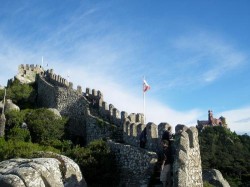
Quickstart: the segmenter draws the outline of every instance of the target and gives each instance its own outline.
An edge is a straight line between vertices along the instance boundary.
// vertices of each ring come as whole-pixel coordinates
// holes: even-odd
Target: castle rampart
[[[49,69],[51,70],[47,70],[45,73],[45,77],[46,81],[47,81],[54,85],[55,86],[65,87],[69,87],[73,88],[73,83],[71,86],[70,83],[64,78],[63,78],[59,75],[57,75],[53,73],[53,69]]]
[[[29,64],[31,65],[27,64],[22,64],[20,65],[19,65],[18,69],[18,73],[17,77],[20,78],[20,77],[28,79],[30,82],[34,82],[36,78],[36,74],[42,74],[44,71],[43,67],[39,65]]]
[[[36,79],[38,87],[37,88],[37,99],[38,105],[42,107],[53,108],[57,108],[56,99],[56,93],[57,91],[55,87],[54,89],[54,86],[46,81],[45,80],[43,77],[38,74]]]
[[[192,127],[188,128],[184,126],[178,126],[177,124],[176,129],[176,133],[175,142],[176,150],[174,163],[173,168],[174,180],[174,187],[180,187],[184,186],[189,187],[203,187],[201,162],[199,145],[198,136],[198,132],[196,128]]]
[[[135,146],[120,144],[121,143],[116,143],[112,141],[108,141],[109,146],[112,152],[115,153],[116,158],[115,156],[117,162],[120,167],[121,173],[121,180],[122,186],[147,186],[154,169],[154,165],[156,164],[157,160],[157,154],[153,152],[150,152],[144,149],[133,147]]]
[[[92,89],[91,93],[88,87],[85,93],[82,93],[82,89],[79,85],[75,91],[73,88],[73,83],[65,84],[65,80],[59,76],[55,75],[52,70],[47,73],[37,75],[38,94],[37,99],[40,106],[52,108],[57,108],[61,114],[69,117],[70,123],[70,129],[73,136],[80,136],[85,139],[85,144],[93,140],[102,138],[116,140],[124,143],[122,144],[109,142],[110,147],[115,153],[121,168],[123,172],[128,174],[128,176],[123,176],[125,183],[135,184],[133,183],[147,184],[150,175],[152,174],[152,168],[156,161],[157,157],[155,152],[159,151],[160,140],[162,136],[163,131],[170,126],[168,123],[161,123],[157,125],[151,122],[144,125],[144,115],[132,113],[128,115],[125,111],[120,112],[111,104],[108,105],[103,99],[102,92]],[[177,126],[176,131],[176,155],[174,165],[174,186],[202,186],[201,164],[198,140],[198,134],[196,128],[188,128],[184,126]],[[140,148],[139,138],[143,130],[146,131],[146,136],[147,140],[145,149]],[[148,173],[143,175],[143,172]],[[139,173],[134,174],[135,171]]]

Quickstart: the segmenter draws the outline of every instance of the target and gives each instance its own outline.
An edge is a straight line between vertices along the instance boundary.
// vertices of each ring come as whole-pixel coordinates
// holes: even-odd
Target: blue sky
[[[249,79],[250,65],[249,61],[250,41],[250,15],[249,10],[250,2],[246,0],[234,1],[220,0],[200,1],[196,0],[182,1],[168,1],[164,0],[154,1],[143,0],[139,1],[125,0],[104,1],[76,0],[53,1],[47,0],[16,0],[6,1],[0,0],[1,4],[0,11],[0,85],[6,85],[8,79],[16,75],[18,64],[40,64],[43,55],[44,65],[48,63],[48,68],[53,68],[56,73],[68,78],[74,83],[74,87],[81,85],[83,89],[87,87],[94,88],[103,92],[105,101],[112,104],[121,111],[139,113],[143,112],[142,87],[142,79],[144,75],[151,88],[146,94],[146,119],[155,123],[167,122],[174,126],[179,123],[195,126],[198,119],[203,120],[207,119],[207,110],[212,109],[215,117],[225,116],[231,130],[241,133],[250,131],[250,90]]]

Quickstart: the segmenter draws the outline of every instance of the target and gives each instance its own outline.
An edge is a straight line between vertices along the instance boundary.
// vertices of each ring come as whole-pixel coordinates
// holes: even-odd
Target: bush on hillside
[[[31,135],[32,141],[32,142],[36,143],[45,144],[50,141],[53,140],[62,140],[64,133],[65,125],[68,119],[64,118],[58,118],[52,111],[42,108],[39,109],[31,110],[25,115],[25,121],[27,124]]]
[[[236,134],[235,132],[231,132],[230,130],[223,127],[217,126],[219,127],[207,127],[201,132],[199,132],[199,137],[201,156],[203,170],[204,169],[214,168],[220,170],[224,177],[227,179],[231,186],[245,186],[249,185],[249,178],[247,177],[250,173],[250,165],[245,163],[250,163],[250,137],[246,135],[241,136]]]
[[[68,151],[66,155],[73,159],[79,165],[84,176],[89,186],[117,186],[117,183],[119,179],[118,171],[116,165],[115,161],[114,156],[109,149],[105,141],[99,140],[97,140],[92,142],[86,147],[81,147],[77,146],[70,151]]]
[[[7,140],[17,141],[30,142],[31,140],[31,138],[29,130],[24,128],[21,128],[17,126],[16,126],[11,129],[10,130],[10,131],[7,137]]]
[[[21,127],[22,124],[25,120],[25,112],[23,111],[19,111],[13,110],[6,113],[6,117],[7,121],[6,119],[5,132],[5,133],[7,137],[9,132],[14,126],[18,127]]]
[[[10,99],[22,109],[27,108],[33,108],[35,105],[35,97],[36,93],[34,87],[33,89],[33,85],[27,84],[21,84],[20,81],[16,80],[14,80],[12,84],[7,87],[6,94],[6,99]],[[4,90],[0,90],[0,98],[3,99],[4,94]]]
[[[17,141],[6,141],[2,138],[0,138],[0,161],[1,161],[13,158],[32,158],[36,152],[41,151],[49,151],[57,153],[59,153],[59,151],[54,148],[47,146],[43,146],[29,142]]]
[[[26,131],[18,129],[22,127],[24,121],[27,125],[27,130],[30,134],[32,142],[35,143],[39,143],[45,145],[50,145],[50,143],[54,142],[58,145],[59,144],[54,141],[61,141],[63,138],[65,126],[67,119],[65,118],[59,118],[51,111],[44,108],[39,108],[41,109],[28,109],[19,111],[11,111],[6,114],[6,135],[7,139],[14,136],[15,134],[13,129],[11,133],[11,128],[16,127],[15,131],[19,131],[23,133],[27,132]],[[65,143],[62,143],[62,147],[66,145]]]

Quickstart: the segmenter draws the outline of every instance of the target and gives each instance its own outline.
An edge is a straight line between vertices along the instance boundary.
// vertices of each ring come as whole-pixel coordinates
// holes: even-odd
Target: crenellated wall
[[[19,65],[18,69],[18,73],[17,77],[22,78],[20,77],[30,80],[30,82],[35,82],[36,76],[36,74],[40,74],[45,72],[44,71],[43,67],[39,65],[29,64],[23,64]]]
[[[46,70],[48,71],[44,72],[44,76],[46,80],[55,86],[66,87],[70,87],[72,90],[73,86],[73,83],[68,82],[67,80],[59,75],[53,73],[53,69],[49,69],[51,70]]]
[[[176,128],[175,144],[176,148],[175,158],[173,168],[174,183],[173,187],[180,187],[184,186],[189,187],[203,187],[202,174],[201,161],[199,145],[198,134],[197,128],[193,127],[187,128],[186,126],[182,125],[177,125]]]
[[[58,109],[61,114],[68,117],[70,124],[69,128],[73,136],[79,136],[83,138],[85,144],[97,139],[111,139],[119,143],[115,143],[109,140],[109,145],[116,155],[121,168],[125,175],[123,177],[124,182],[133,185],[137,180],[137,184],[147,184],[150,175],[152,175],[152,168],[157,160],[157,154],[160,149],[160,143],[163,132],[171,126],[167,123],[161,123],[157,125],[151,122],[144,124],[144,118],[143,114],[137,113],[128,114],[124,111],[121,112],[111,104],[107,104],[103,98],[103,94],[98,90],[86,88],[86,92],[82,92],[82,86],[77,86],[77,90],[73,89],[73,84],[60,76],[53,73],[53,69],[38,73],[36,80],[38,91],[37,100],[38,104],[43,107],[54,108]],[[183,125],[176,128],[177,133],[175,145],[177,150],[174,165],[174,186],[202,186],[200,156],[198,140],[198,134],[195,128],[188,128]],[[145,149],[140,148],[140,143],[139,141],[142,131],[146,131],[146,136],[147,140]],[[135,171],[137,172],[137,176],[133,176]]]
[[[39,105],[39,106],[44,107],[51,108],[55,108],[59,111],[61,115],[67,116],[69,119],[69,129],[72,134],[77,136],[86,137],[86,129],[85,131],[86,125],[86,111],[88,107],[89,103],[86,98],[81,94],[83,93],[79,93],[79,90],[75,90],[71,87],[69,87],[63,86],[65,87],[58,86],[60,82],[55,84],[55,80],[53,80],[49,79],[51,82],[48,81],[48,78],[46,81],[46,77],[40,74],[41,75],[37,75],[37,86],[38,90],[37,101]]]
[[[151,151],[158,152],[160,148],[160,142],[163,132],[169,128],[171,126],[167,123],[161,123],[158,125],[155,124],[150,122],[146,124],[146,125],[140,122],[130,121],[127,118],[123,126],[123,141],[128,144],[138,147],[140,146],[140,136],[143,130],[147,131],[146,132],[146,138],[147,140],[146,145],[146,149]],[[135,115],[133,114],[133,116],[137,116]],[[133,117],[133,119],[137,119],[135,118]]]

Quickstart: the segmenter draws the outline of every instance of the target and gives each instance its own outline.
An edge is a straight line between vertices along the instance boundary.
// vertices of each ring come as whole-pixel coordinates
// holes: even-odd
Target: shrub
[[[35,153],[39,151],[49,151],[57,153],[59,153],[59,151],[54,148],[47,146],[41,146],[37,144],[34,144],[30,142],[16,141],[5,141],[2,137],[0,140],[0,161],[1,161],[13,158],[32,158]]]
[[[31,110],[25,116],[25,120],[27,124],[31,134],[32,142],[36,143],[40,143],[45,145],[52,140],[62,140],[62,138],[64,134],[64,128],[67,121],[65,118],[58,118],[53,112],[43,108],[39,109]]]
[[[68,156],[76,161],[75,162],[79,165],[84,176],[88,184],[88,185],[93,186],[118,186],[117,185],[119,178],[119,173],[117,169],[114,155],[111,153],[105,141],[99,140],[97,140],[92,142],[86,147],[81,147],[77,146],[70,151],[67,152],[67,156]]]
[[[215,186],[206,181],[203,182],[203,187],[213,187]]]
[[[15,126],[21,127],[21,126],[24,121],[25,117],[25,112],[23,111],[19,111],[13,110],[6,113],[6,127],[5,127],[7,132],[5,133],[8,134],[8,131]]]
[[[35,97],[36,93],[34,87],[33,89],[33,85],[27,84],[21,84],[18,80],[14,80],[14,81],[8,88],[7,86],[6,95],[6,99],[10,99],[22,109],[27,108],[34,107],[35,103]],[[4,94],[4,90],[1,90],[0,93],[0,97],[3,98]]]
[[[7,139],[10,140],[15,141],[19,141],[30,142],[31,140],[31,138],[30,133],[28,129],[24,129],[17,126],[15,126],[15,127],[11,129],[8,135]]]

